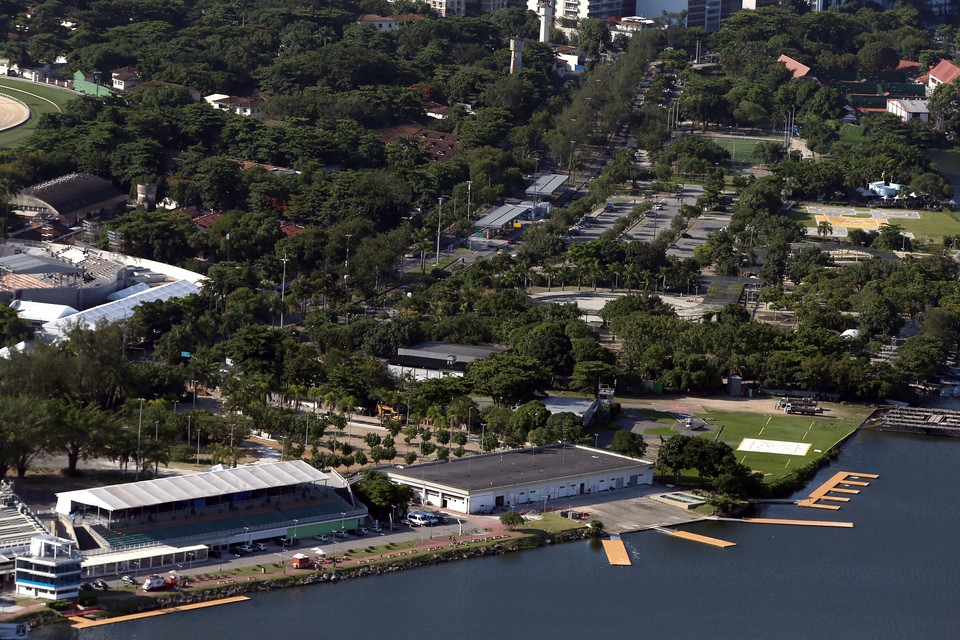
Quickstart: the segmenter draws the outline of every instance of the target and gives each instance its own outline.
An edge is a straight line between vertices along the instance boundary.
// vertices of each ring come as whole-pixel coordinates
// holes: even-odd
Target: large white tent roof
[[[115,322],[132,316],[134,308],[141,303],[180,297],[185,297],[200,291],[200,286],[185,280],[174,281],[133,294],[121,299],[103,304],[69,316],[48,322],[43,325],[44,332],[55,337],[61,337],[69,327],[76,323],[81,323],[86,327],[94,327],[102,318],[108,322]]]
[[[68,515],[73,502],[111,511],[151,506],[171,502],[196,499],[247,491],[272,488],[302,483],[333,481],[330,486],[342,485],[342,477],[335,473],[319,471],[302,460],[251,465],[226,470],[163,478],[152,480],[58,493],[57,512]]]

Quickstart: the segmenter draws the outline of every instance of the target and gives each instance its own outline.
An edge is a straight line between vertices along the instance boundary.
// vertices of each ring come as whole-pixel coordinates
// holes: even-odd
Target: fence
[[[31,118],[32,113],[29,107],[21,100],[5,93],[0,93],[0,98],[5,98],[18,104],[26,110],[26,114],[22,116],[19,120],[3,128],[3,130],[11,129],[21,125]]]
[[[84,551],[84,556],[96,556],[105,554],[170,544],[182,545],[189,542],[197,542],[204,543],[214,538],[226,538],[232,536],[254,534],[259,531],[283,528],[302,527],[320,522],[332,521],[329,516],[312,518],[302,518],[265,524],[175,538],[160,541],[103,549]],[[367,509],[355,509],[343,512],[341,519],[348,519],[367,515]]]

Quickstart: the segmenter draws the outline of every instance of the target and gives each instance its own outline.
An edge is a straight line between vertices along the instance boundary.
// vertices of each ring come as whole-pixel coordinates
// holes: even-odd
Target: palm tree
[[[817,234],[821,236],[824,243],[826,238],[826,237],[833,234],[833,228],[829,220],[825,218],[825,219],[820,222],[817,227]]]
[[[548,264],[543,267],[541,272],[547,281],[547,289],[549,293],[552,288],[552,281],[558,277],[559,273],[559,269],[556,265]]]
[[[639,280],[640,274],[640,270],[635,263],[628,263],[623,268],[623,276],[626,282],[628,289],[628,293],[632,293],[632,284],[635,279]]]
[[[618,286],[621,275],[624,271],[624,267],[620,262],[616,262],[608,266],[608,274],[611,278],[611,291],[614,291]]]
[[[662,293],[665,293],[666,279],[670,272],[670,268],[666,266],[662,266],[659,270],[658,275],[662,280]]]

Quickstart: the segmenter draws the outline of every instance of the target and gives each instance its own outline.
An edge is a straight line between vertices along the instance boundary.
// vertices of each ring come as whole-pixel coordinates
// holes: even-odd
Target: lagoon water
[[[67,629],[43,629],[31,638],[227,640],[254,638],[386,637],[418,639],[475,638],[659,638],[764,639],[808,638],[877,639],[960,637],[960,481],[960,440],[863,431],[847,442],[839,459],[820,472],[811,489],[839,470],[880,474],[838,511],[828,512],[783,505],[764,507],[760,516],[853,521],[853,530],[732,523],[701,523],[688,529],[738,543],[736,547],[719,549],[650,532],[623,536],[634,563],[632,567],[610,567],[597,543],[579,542],[492,558],[464,561],[384,576],[254,595],[248,602],[74,632]]]

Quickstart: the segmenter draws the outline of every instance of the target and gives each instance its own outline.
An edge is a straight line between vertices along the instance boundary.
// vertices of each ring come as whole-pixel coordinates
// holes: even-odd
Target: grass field
[[[754,139],[746,139],[738,137],[732,138],[711,137],[708,138],[727,151],[731,154],[731,161],[751,163],[757,164],[761,161],[752,154],[758,141]],[[770,141],[782,141],[782,138],[770,138]]]
[[[20,126],[0,133],[0,147],[14,147],[21,143],[31,135],[36,128],[39,116],[43,114],[61,111],[66,102],[78,96],[74,93],[54,87],[6,78],[0,78],[0,92],[4,92],[23,101],[30,108],[31,116],[29,120]]]
[[[763,474],[768,482],[787,474],[794,468],[805,465],[821,455],[842,439],[853,433],[869,414],[871,409],[828,403],[823,405],[828,414],[815,417],[808,416],[788,415],[778,411],[766,413],[718,411],[708,409],[697,415],[712,424],[725,426],[721,439],[735,448],[745,438],[805,443],[812,444],[805,456],[793,456],[765,453],[753,453],[735,452],[738,461]],[[645,435],[661,435],[666,438],[677,433],[668,427],[675,422],[670,414],[644,409],[640,411],[649,418],[664,425],[645,429]],[[711,439],[715,436],[715,432],[704,434]]]
[[[896,218],[890,221],[900,224],[905,232],[913,233],[914,237],[925,242],[932,239],[941,240],[944,235],[953,235],[960,234],[960,223],[949,212],[935,211],[919,211],[920,220]],[[785,214],[790,218],[808,227],[816,227],[815,215],[807,211],[806,207],[795,207]],[[869,210],[865,208],[856,208],[857,213],[855,217],[864,218]]]

